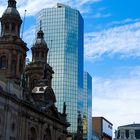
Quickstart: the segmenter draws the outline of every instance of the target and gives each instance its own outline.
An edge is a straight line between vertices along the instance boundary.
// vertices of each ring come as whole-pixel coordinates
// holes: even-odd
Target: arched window
[[[7,67],[7,61],[6,56],[1,56],[0,59],[0,69],[3,69]]]
[[[9,23],[6,23],[5,26],[5,31],[8,32],[10,28],[9,25]]]
[[[41,57],[44,58],[44,52],[41,52]]]
[[[121,139],[125,139],[125,132],[123,131],[120,132],[120,137]]]
[[[2,121],[1,112],[0,114],[0,140],[2,140],[2,132],[3,126],[2,125]]]
[[[36,131],[34,127],[33,126],[30,130],[30,132],[28,136],[28,140],[37,140],[37,135]]]
[[[15,131],[15,126],[16,128],[14,121],[11,125],[11,133],[10,140],[16,140],[15,136],[13,134]]]
[[[37,51],[36,53],[36,57],[38,58],[39,57],[39,53]]]
[[[13,133],[15,130],[15,124],[14,121],[11,125],[11,129]]]
[[[1,116],[0,119],[0,127],[1,125],[2,120],[1,122]]]
[[[11,27],[11,31],[14,32],[16,28],[16,26],[13,22],[11,25],[13,25]]]
[[[21,58],[20,57],[19,64],[19,71],[22,72],[23,68],[23,63]]]
[[[11,69],[12,73],[15,74],[16,74],[16,61],[14,60],[12,60]]]
[[[1,29],[0,34],[0,38],[3,34],[3,26],[4,25],[0,24]]]
[[[37,83],[37,79],[33,79],[32,82],[32,88],[34,88],[35,87]]]
[[[45,133],[43,139],[44,140],[51,140],[51,132],[49,128],[48,127],[45,131]]]

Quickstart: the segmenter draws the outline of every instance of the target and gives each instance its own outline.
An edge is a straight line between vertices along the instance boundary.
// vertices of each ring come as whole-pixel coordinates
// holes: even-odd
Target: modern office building
[[[83,55],[83,28],[84,24],[83,19],[80,13],[76,10],[62,4],[57,4],[55,7],[51,8],[47,8],[40,11],[36,16],[36,21],[37,25],[36,30],[38,31],[41,23],[41,25],[44,32],[45,38],[45,39],[48,45],[49,50],[48,63],[53,67],[55,74],[52,82],[52,86],[56,94],[57,103],[56,104],[60,112],[64,111],[63,110],[62,105],[63,107],[63,102],[66,102],[68,118],[69,123],[70,122],[71,126],[69,129],[70,132],[75,133],[77,132],[77,122],[78,110],[79,112],[80,110],[83,115],[82,109],[83,111]]]
[[[132,124],[120,126],[118,128],[115,132],[115,139],[113,140],[135,140],[133,139],[138,140],[140,140],[140,124],[134,124],[136,123]]]
[[[84,72],[84,93],[83,97],[84,105],[84,110],[83,114],[84,112],[83,123],[83,132],[84,140],[91,140],[92,136],[92,78],[89,74],[88,72]]]
[[[92,120],[92,125],[94,133],[100,138],[98,139],[105,140],[112,140],[113,136],[112,131],[113,124],[103,117],[93,117]]]

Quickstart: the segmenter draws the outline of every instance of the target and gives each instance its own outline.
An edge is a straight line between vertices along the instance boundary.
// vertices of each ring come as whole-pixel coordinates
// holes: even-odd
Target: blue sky
[[[135,122],[136,123],[140,123],[140,112],[138,108],[140,105],[139,101],[140,99],[140,10],[139,6],[140,4],[140,0],[56,0],[55,2],[51,0],[42,0],[44,1],[36,0],[18,0],[18,8],[23,18],[25,8],[27,10],[27,14],[26,19],[24,33],[24,39],[28,44],[29,49],[32,44],[35,37],[34,35],[35,29],[35,14],[41,9],[46,7],[50,7],[54,6],[56,2],[68,4],[73,8],[78,9],[81,13],[84,19],[85,25],[85,37],[85,41],[84,45],[85,51],[84,55],[85,57],[85,69],[90,73],[93,78],[93,116],[103,116],[113,123],[115,129],[118,126]],[[0,15],[5,8],[7,1],[0,0]],[[29,51],[28,56],[29,57],[31,53]]]

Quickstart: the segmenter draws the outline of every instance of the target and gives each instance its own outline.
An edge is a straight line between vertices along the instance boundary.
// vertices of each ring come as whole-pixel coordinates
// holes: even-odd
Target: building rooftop
[[[56,8],[69,7],[70,9],[70,6],[59,3],[58,2],[55,6],[55,8]]]
[[[106,121],[107,122],[111,125],[113,126],[113,124],[105,118],[101,116],[95,116],[97,117],[92,117],[92,119],[99,119],[99,118]]]
[[[131,124],[125,125],[119,127],[119,128],[124,127],[140,127],[140,124],[136,124],[135,123]]]

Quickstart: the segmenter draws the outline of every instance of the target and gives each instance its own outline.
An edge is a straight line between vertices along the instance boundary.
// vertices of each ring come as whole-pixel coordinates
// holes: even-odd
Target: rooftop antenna
[[[24,27],[25,23],[26,11],[28,10],[25,10],[23,21],[23,25],[22,30],[21,38],[23,38]]]

